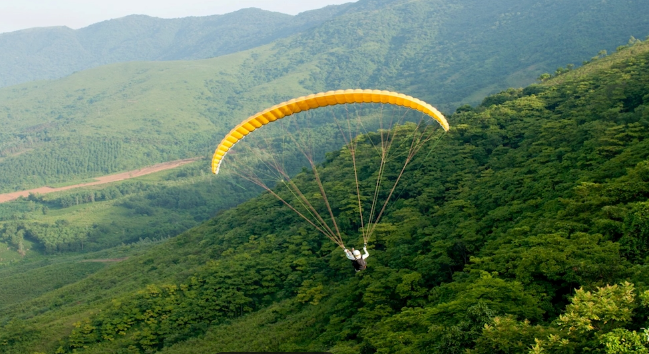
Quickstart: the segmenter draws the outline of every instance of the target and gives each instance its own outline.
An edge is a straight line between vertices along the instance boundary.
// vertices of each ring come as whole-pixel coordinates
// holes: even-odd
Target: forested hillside
[[[629,0],[621,7],[614,2],[570,1],[505,1],[486,3],[482,1],[443,1],[363,0],[346,6],[340,14],[337,7],[317,10],[310,19],[333,18],[310,29],[261,47],[212,59],[177,62],[136,62],[109,65],[77,73],[57,81],[31,83],[0,89],[0,191],[12,191],[138,168],[149,164],[181,158],[208,155],[219,137],[240,120],[271,105],[303,94],[350,87],[385,89],[403,92],[425,100],[444,110],[451,110],[463,103],[476,103],[489,93],[509,87],[526,85],[546,71],[551,72],[557,67],[586,60],[602,49],[612,49],[632,36],[643,38],[649,31],[648,19],[637,14],[649,11],[647,1]]]
[[[369,269],[356,275],[340,250],[268,193],[219,214],[210,221],[144,253],[97,272],[89,278],[28,301],[4,308],[0,313],[0,346],[6,354],[29,351],[68,353],[144,352],[187,353],[233,351],[330,351],[334,353],[582,353],[647,353],[646,329],[649,324],[649,281],[646,258],[649,223],[649,43],[635,43],[608,57],[597,59],[580,69],[561,73],[541,84],[505,91],[487,98],[478,107],[462,106],[449,119],[453,128],[429,154],[418,154],[404,175],[398,195],[387,210],[370,245]],[[328,155],[318,170],[349,246],[360,244],[358,225],[350,216],[348,201],[354,187],[349,148]],[[373,188],[372,176],[379,167],[375,155],[359,153],[361,185]],[[304,171],[293,179],[308,195],[316,192],[313,175]],[[359,140],[358,151],[369,151],[377,135],[372,133]],[[405,140],[413,126],[404,126],[396,136]],[[288,200],[296,197],[279,189],[275,190]],[[387,173],[386,180],[393,180],[397,173]]]
[[[0,34],[0,87],[9,86],[35,80],[56,79],[78,71],[107,64],[131,61],[151,61],[205,59],[248,49],[269,43],[278,38],[289,36],[328,20],[344,12],[348,5],[339,5],[302,13],[296,16],[292,16],[253,8],[240,10],[229,14],[200,17],[190,17],[174,19],[163,19],[140,15],[133,15],[122,18],[100,22],[78,30],[62,27],[36,28]]]
[[[211,218],[220,210],[230,208],[260,193],[257,189],[250,187],[246,190],[240,188],[245,182],[234,183],[230,180],[215,181],[205,168],[205,162],[199,162],[173,171],[159,173],[132,180],[44,195],[33,195],[10,203],[0,204],[0,267],[26,261],[31,261],[39,255],[55,255],[70,252],[90,252],[138,242],[142,240],[158,240],[175,236]],[[214,196],[228,196],[221,198]]]

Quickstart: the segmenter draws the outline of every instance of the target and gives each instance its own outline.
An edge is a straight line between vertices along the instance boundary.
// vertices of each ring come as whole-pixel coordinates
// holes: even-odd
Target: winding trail
[[[0,203],[8,202],[19,198],[20,197],[28,197],[30,193],[37,194],[45,194],[73,189],[83,187],[110,183],[124,180],[179,167],[186,164],[199,160],[199,158],[189,158],[191,159],[186,159],[167,162],[154,165],[131,171],[110,175],[95,178],[95,181],[62,187],[54,188],[48,186],[33,189],[15,192],[0,194]]]

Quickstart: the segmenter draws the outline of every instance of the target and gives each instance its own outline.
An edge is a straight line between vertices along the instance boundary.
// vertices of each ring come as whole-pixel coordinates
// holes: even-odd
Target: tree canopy
[[[398,198],[388,208],[370,248],[369,268],[356,275],[341,251],[268,193],[219,213],[215,218],[138,256],[102,270],[84,280],[0,312],[0,346],[5,353],[18,353],[27,349],[45,352],[153,352],[176,353],[233,351],[330,351],[334,353],[575,353],[588,351],[602,353],[647,352],[649,281],[646,252],[649,226],[649,139],[649,44],[636,43],[607,58],[599,59],[579,69],[564,72],[540,84],[497,94],[476,107],[464,107],[448,118],[452,128],[434,154],[417,154],[403,178]],[[329,154],[318,170],[334,200],[346,201],[353,172],[348,152],[344,149]],[[304,191],[316,191],[311,174],[302,171],[293,179]],[[359,226],[350,221],[340,226],[346,234],[357,235]],[[334,205],[334,213],[344,216],[348,208],[343,201]],[[360,153],[358,163],[371,171],[372,161]]]

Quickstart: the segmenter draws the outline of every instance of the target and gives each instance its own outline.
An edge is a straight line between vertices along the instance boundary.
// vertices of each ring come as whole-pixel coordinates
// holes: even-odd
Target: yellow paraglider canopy
[[[231,130],[223,139],[215,151],[212,161],[212,173],[218,174],[222,160],[232,146],[245,136],[256,129],[269,123],[293,114],[321,107],[344,104],[361,103],[378,103],[402,106],[425,113],[437,121],[445,131],[449,131],[449,125],[446,119],[436,108],[425,102],[407,95],[394,92],[375,90],[350,89],[344,90],[330,91],[301,97],[281,103],[256,114],[248,118]]]

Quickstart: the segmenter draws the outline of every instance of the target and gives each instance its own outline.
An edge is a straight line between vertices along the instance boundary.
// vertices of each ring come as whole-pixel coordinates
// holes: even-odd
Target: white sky
[[[0,33],[35,27],[64,26],[76,29],[109,19],[118,18],[133,14],[141,14],[163,18],[174,18],[192,16],[205,16],[232,12],[242,8],[254,7],[293,15],[308,10],[321,8],[333,4],[341,4],[357,0],[0,0]]]

